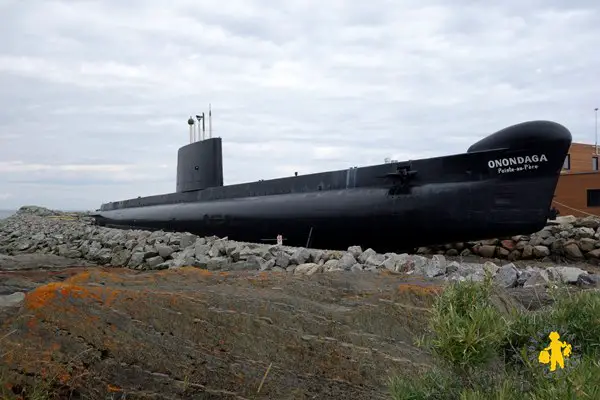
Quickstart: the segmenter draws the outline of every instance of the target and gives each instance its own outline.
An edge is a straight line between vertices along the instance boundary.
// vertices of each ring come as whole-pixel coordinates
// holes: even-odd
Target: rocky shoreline
[[[555,261],[561,260],[580,261],[586,261],[595,264],[600,264],[600,219],[591,217],[579,218],[572,216],[557,217],[556,221],[549,221],[547,226],[542,230],[531,235],[520,235],[512,237],[462,243],[456,243],[440,246],[424,247],[417,249],[417,254],[444,254],[448,256],[465,256],[476,255],[487,258],[493,258],[506,259],[510,261],[523,260],[538,260],[549,259]]]
[[[56,212],[37,207],[24,207],[15,215],[0,222],[0,391],[0,398],[9,391],[16,396],[41,390],[56,397],[129,398],[217,398],[240,399],[267,398],[344,398],[367,400],[388,398],[386,378],[407,371],[421,371],[436,364],[429,353],[412,342],[426,333],[431,306],[447,281],[482,280],[488,273],[496,284],[490,302],[502,312],[538,309],[555,301],[551,290],[544,289],[564,283],[574,292],[597,286],[599,268],[589,263],[562,263],[534,260],[477,259],[474,255],[463,257],[444,254],[381,254],[355,245],[344,251],[324,250],[236,242],[226,238],[200,237],[187,233],[127,231],[95,226],[88,215]],[[571,233],[578,228],[563,223],[545,230]]]
[[[583,286],[598,285],[598,275],[580,267],[555,265],[548,267],[531,266],[517,267],[514,262],[491,261],[477,262],[464,262],[447,259],[457,255],[466,256],[476,254],[487,258],[507,256],[508,261],[565,258],[571,260],[596,260],[600,254],[600,220],[562,217],[534,235],[442,246],[441,248],[419,249],[417,254],[376,253],[373,249],[363,249],[359,246],[351,246],[345,251],[311,249],[238,242],[218,237],[201,237],[188,233],[172,233],[160,231],[122,230],[95,226],[86,214],[64,213],[33,206],[22,207],[15,215],[0,222],[0,254],[5,253],[0,260],[0,270],[6,270],[12,256],[23,254],[50,254],[102,266],[121,267],[137,270],[162,270],[190,266],[213,271],[274,271],[305,275],[342,271],[358,272],[365,271],[382,271],[455,281],[473,280],[480,281],[489,273],[498,285],[506,288],[547,286],[558,282]]]

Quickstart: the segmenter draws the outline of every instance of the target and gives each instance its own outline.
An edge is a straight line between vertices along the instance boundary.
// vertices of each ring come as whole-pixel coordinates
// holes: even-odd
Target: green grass
[[[569,292],[563,288],[556,289],[552,305],[534,312],[518,310],[503,314],[493,303],[494,289],[489,277],[483,282],[458,282],[452,284],[438,296],[433,307],[427,334],[419,340],[420,345],[426,347],[437,359],[436,367],[424,374],[409,374],[394,377],[389,381],[392,400],[473,400],[480,399],[491,400],[600,399],[600,292],[594,291]],[[560,339],[572,345],[572,355],[565,359],[565,368],[550,372],[549,365],[538,363],[538,352],[549,344],[548,334],[555,330],[561,335]]]

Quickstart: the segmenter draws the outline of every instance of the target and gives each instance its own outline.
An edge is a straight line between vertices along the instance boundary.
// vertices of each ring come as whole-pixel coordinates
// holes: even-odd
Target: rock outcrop
[[[298,275],[312,275],[318,273],[342,271],[382,271],[449,280],[483,280],[486,274],[490,274],[498,285],[507,288],[518,286],[528,287],[543,286],[556,282],[588,286],[597,284],[598,278],[584,269],[571,266],[553,266],[546,268],[535,266],[517,267],[514,263],[474,262],[462,262],[446,259],[458,253],[456,247],[447,248],[445,254],[435,254],[428,257],[417,254],[376,253],[373,249],[363,249],[359,246],[351,246],[345,251],[298,248],[285,246],[238,242],[218,237],[199,237],[190,233],[174,233],[159,231],[121,230],[95,226],[85,214],[63,214],[29,206],[0,223],[0,252],[10,255],[28,253],[46,253],[74,259],[80,259],[104,266],[121,266],[136,270],[163,270],[190,266],[213,271],[241,271],[248,270],[286,272]],[[563,219],[528,237],[523,236],[502,240],[475,242],[462,249],[463,256],[467,251],[487,257],[494,257],[501,253],[517,259],[531,253],[532,257],[548,257],[554,253],[568,256],[577,260],[600,256],[600,221],[589,219],[567,221]],[[3,263],[0,259],[0,270]]]
[[[347,275],[321,274],[310,277],[298,276],[292,278],[285,272],[213,272],[198,268],[185,267],[160,271],[137,271],[128,269],[96,267],[64,280],[43,285],[27,293],[0,298],[12,308],[0,313],[0,384],[0,399],[5,388],[19,395],[24,387],[55,395],[42,398],[145,399],[339,399],[369,400],[385,398],[388,375],[430,364],[429,354],[413,345],[412,338],[423,333],[429,315],[427,310],[440,286],[404,277],[365,273],[358,279],[348,279]],[[21,301],[21,310],[12,306]],[[39,387],[44,378],[47,385]]]

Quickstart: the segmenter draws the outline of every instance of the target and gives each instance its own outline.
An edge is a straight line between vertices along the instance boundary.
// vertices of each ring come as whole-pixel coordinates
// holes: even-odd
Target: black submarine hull
[[[571,133],[564,126],[548,121],[532,121],[512,126],[495,133],[474,144],[463,154],[363,167],[233,185],[222,186],[221,142],[219,138],[210,139],[184,146],[179,152],[177,192],[104,204],[94,216],[98,224],[112,227],[191,232],[200,235],[215,235],[245,242],[275,243],[277,235],[281,235],[285,245],[302,246],[330,249],[345,249],[352,244],[381,251],[406,251],[422,246],[534,233],[545,226],[562,166],[572,141]]]

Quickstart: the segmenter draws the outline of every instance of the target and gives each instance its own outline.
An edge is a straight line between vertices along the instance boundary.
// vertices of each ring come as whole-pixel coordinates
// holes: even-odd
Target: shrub
[[[575,294],[569,293],[556,299],[555,305],[550,311],[550,316],[549,321],[559,327],[572,334],[580,350],[587,355],[596,355],[600,353],[600,293],[593,291],[584,291]]]
[[[431,337],[427,344],[435,355],[441,358],[445,364],[461,373],[466,373],[473,368],[480,367],[492,361],[497,354],[499,348],[505,340],[508,331],[506,319],[490,301],[491,288],[491,281],[487,278],[484,283],[470,282],[455,283],[451,285],[439,295],[433,307],[430,325]]]
[[[451,284],[436,299],[432,308],[428,334],[423,342],[440,362],[439,367],[421,375],[396,377],[390,381],[390,392],[394,400],[435,400],[458,399],[464,400],[487,399],[491,400],[600,399],[600,293],[596,291],[582,291],[575,293],[560,290],[556,293],[554,304],[534,312],[515,310],[509,315],[503,315],[493,304],[490,298],[493,294],[491,281],[488,276],[483,283],[465,282]],[[538,352],[549,344],[548,334],[553,331],[558,331],[562,339],[573,346],[573,353],[565,362],[565,368],[550,372],[548,366],[538,362]]]

